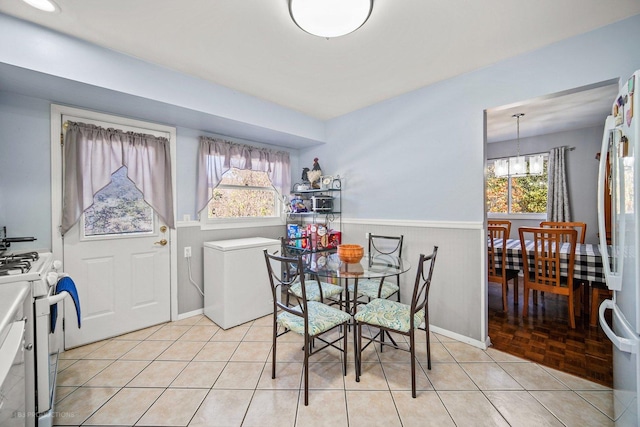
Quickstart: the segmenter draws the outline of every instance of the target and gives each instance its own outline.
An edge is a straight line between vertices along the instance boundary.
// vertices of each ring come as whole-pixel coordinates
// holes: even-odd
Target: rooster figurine
[[[320,179],[322,175],[322,171],[318,162],[318,158],[314,158],[313,166],[311,170],[307,172],[307,176],[312,188],[316,189],[320,189]]]

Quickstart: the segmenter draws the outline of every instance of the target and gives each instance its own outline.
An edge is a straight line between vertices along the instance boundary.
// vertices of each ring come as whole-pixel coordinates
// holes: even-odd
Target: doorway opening
[[[598,162],[596,157],[600,149],[604,124],[618,91],[618,79],[613,79],[537,98],[485,110],[485,161],[488,166],[496,159],[519,155],[527,156],[547,152],[554,147],[566,147],[572,149],[567,156],[567,172],[572,220],[587,222],[587,243],[598,244],[597,207],[596,209]],[[513,288],[509,282],[506,310],[502,306],[502,285],[488,282],[487,299],[488,334],[494,348],[610,387],[613,381],[612,345],[598,323],[594,326],[589,322],[590,304],[600,304],[589,300],[591,293],[587,285],[582,297],[575,330],[568,326],[568,302],[566,297],[548,294],[540,297],[536,306],[531,296],[524,298],[522,279],[520,276],[517,305],[513,298]],[[511,220],[511,239],[519,240],[518,229],[523,226],[538,227],[546,218],[546,214],[534,215],[506,213],[500,214],[487,214],[487,219],[498,218]],[[523,113],[519,126],[518,148],[516,146],[516,131],[513,116]],[[523,304],[528,304],[528,316],[524,319],[522,312]]]

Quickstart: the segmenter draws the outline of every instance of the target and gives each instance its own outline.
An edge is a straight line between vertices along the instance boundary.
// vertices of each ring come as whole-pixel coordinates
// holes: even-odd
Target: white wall
[[[467,224],[470,230],[477,230],[477,236],[462,240],[453,235],[439,244],[452,254],[465,252],[470,244],[483,254],[487,250],[481,245],[485,215],[484,200],[484,165],[486,157],[484,140],[483,113],[485,109],[501,106],[619,77],[626,78],[640,67],[640,44],[630,42],[640,39],[640,15],[629,19],[555,44],[531,53],[508,59],[492,66],[426,87],[332,120],[327,123],[327,145],[301,151],[301,164],[309,164],[315,155],[334,171],[339,171],[347,177],[344,205],[345,216],[373,222],[422,220]],[[431,322],[440,327],[462,333],[481,341],[485,332],[482,321],[487,316],[483,297],[486,293],[486,280],[483,261],[477,264],[456,264],[451,260],[444,260],[445,265],[456,265],[456,269],[441,286],[446,291],[437,302],[446,306],[441,315],[433,317]],[[456,311],[476,320],[474,331],[459,330],[455,321],[444,313]],[[462,310],[459,295],[469,295]]]

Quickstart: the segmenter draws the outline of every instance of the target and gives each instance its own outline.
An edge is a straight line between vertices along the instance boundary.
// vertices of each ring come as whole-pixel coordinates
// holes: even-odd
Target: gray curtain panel
[[[566,176],[565,153],[565,147],[559,147],[550,149],[548,163],[548,187],[547,218],[548,221],[571,221],[569,198],[569,193]]]
[[[155,211],[167,226],[175,228],[174,218],[170,152],[168,139],[146,134],[140,134],[114,129],[107,129],[93,125],[69,121],[64,146],[64,156],[65,164],[63,206],[61,231],[63,235],[78,221],[83,212],[93,204],[93,198],[96,193],[111,182],[111,175],[123,166],[128,168],[128,177],[143,194],[144,199]]]
[[[239,169],[267,172],[273,186],[281,196],[289,194],[291,185],[290,160],[288,152],[263,149],[218,139],[201,136],[198,159],[197,204],[197,212],[201,212],[208,204],[212,196],[211,189],[217,187],[225,173],[233,167]]]

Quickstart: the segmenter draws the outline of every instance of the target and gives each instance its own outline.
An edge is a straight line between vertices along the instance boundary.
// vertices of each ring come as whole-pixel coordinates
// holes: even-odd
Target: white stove
[[[55,333],[51,332],[50,306],[62,301],[68,295],[65,291],[57,295],[54,288],[60,277],[64,275],[60,270],[62,263],[54,260],[50,252],[23,252],[0,255],[0,287],[19,282],[25,282],[29,284],[30,297],[24,307],[26,322],[24,338],[25,346],[26,385],[27,412],[24,417],[25,426],[51,426],[53,421],[53,409],[58,353],[63,347],[62,327],[55,327]],[[57,319],[60,324],[61,315]]]

